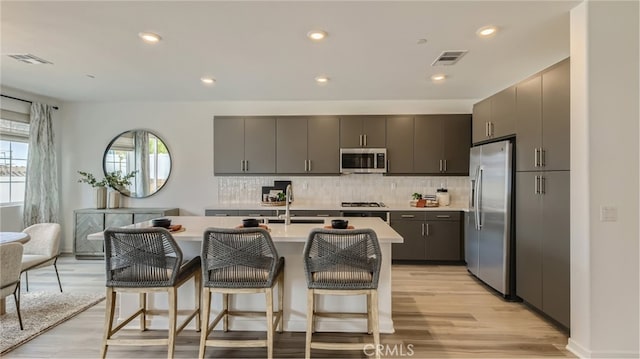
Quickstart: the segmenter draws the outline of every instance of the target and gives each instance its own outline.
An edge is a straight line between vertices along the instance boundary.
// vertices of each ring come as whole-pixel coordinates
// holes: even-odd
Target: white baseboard
[[[569,338],[568,343],[566,349],[580,358],[588,359],[595,358],[609,359],[636,358],[640,358],[640,352],[636,351],[619,351],[615,350],[609,351],[592,351],[587,349],[583,346],[578,343],[573,339]]]

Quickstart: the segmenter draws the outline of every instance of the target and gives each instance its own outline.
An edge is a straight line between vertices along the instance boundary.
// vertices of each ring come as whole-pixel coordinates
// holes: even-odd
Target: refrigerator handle
[[[470,209],[474,208],[475,204],[475,184],[476,180],[475,179],[471,179],[470,182],[470,187],[471,193],[469,197],[469,207]]]
[[[481,231],[482,225],[482,192],[481,194],[482,184],[483,171],[482,167],[478,167],[478,173],[476,183],[476,188],[475,192],[476,198],[476,208],[475,212],[477,229]]]

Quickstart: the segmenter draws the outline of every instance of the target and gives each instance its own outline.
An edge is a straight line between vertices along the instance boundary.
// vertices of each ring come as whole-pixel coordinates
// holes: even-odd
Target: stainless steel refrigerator
[[[513,208],[512,204],[513,170],[513,144],[509,141],[500,141],[470,148],[470,177],[471,183],[469,203],[469,209],[465,217],[465,258],[469,272],[500,293],[506,298],[510,299],[515,296],[514,250],[512,230]]]

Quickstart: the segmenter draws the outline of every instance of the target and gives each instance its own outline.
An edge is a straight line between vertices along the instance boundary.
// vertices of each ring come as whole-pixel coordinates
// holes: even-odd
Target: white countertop
[[[243,216],[234,217],[194,216],[168,216],[172,221],[172,225],[180,224],[186,229],[185,231],[172,233],[173,237],[179,241],[201,241],[206,228],[212,227],[227,228],[233,228],[242,224]],[[269,223],[270,234],[274,242],[305,242],[311,229],[330,225],[332,219],[337,217],[326,217],[324,224],[313,223],[313,224],[296,224],[287,225],[275,223]],[[403,243],[403,238],[384,221],[376,217],[358,217],[356,218],[349,218],[349,225],[358,228],[372,228],[376,233],[380,243]],[[147,221],[127,226],[125,228],[145,228],[151,226],[151,221]],[[104,240],[102,231],[88,236],[88,240]],[[295,217],[295,220],[308,219],[318,220],[318,217]]]
[[[340,203],[334,204],[328,204],[308,202],[294,202],[290,205],[290,210],[315,210],[319,211],[326,210],[349,211],[468,211],[468,203],[464,202],[452,202],[449,206],[429,207],[411,207],[409,201],[394,203],[385,203],[385,207],[342,207]],[[219,204],[206,207],[205,210],[277,210],[284,211],[286,206],[263,206],[258,203],[247,203],[243,204],[239,203],[237,204]]]

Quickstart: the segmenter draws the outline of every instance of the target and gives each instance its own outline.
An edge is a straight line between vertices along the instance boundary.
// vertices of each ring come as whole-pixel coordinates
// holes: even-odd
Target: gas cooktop
[[[384,203],[380,202],[341,202],[341,206],[344,207],[385,207]]]

